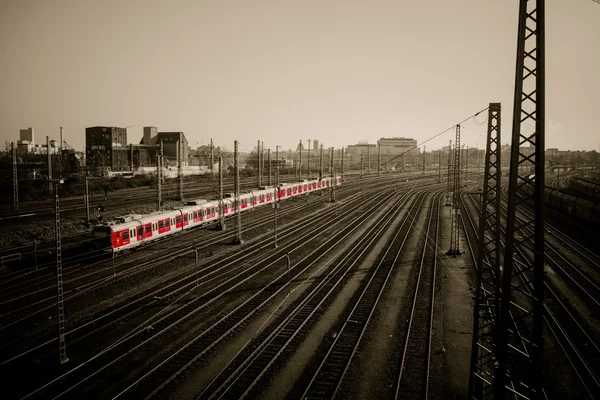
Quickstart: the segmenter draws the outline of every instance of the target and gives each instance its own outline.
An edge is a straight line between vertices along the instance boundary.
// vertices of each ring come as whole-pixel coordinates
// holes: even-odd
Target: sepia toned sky
[[[326,146],[342,147],[364,139],[373,143],[380,137],[399,136],[412,137],[421,142],[487,106],[489,102],[502,102],[502,143],[509,143],[514,86],[518,1],[466,0],[295,0],[212,0],[0,0],[0,142],[17,140],[19,128],[34,127],[38,143],[48,135],[57,139],[60,125],[65,128],[65,139],[74,149],[83,149],[85,126],[129,126],[128,141],[139,142],[143,126],[157,126],[160,131],[184,131],[192,148],[213,138],[216,145],[233,149],[233,140],[240,140],[241,150],[249,152],[260,138],[267,147],[295,148],[299,140],[317,139]],[[600,150],[600,5],[590,0],[546,0],[546,85],[547,147]],[[466,121],[462,140],[471,147],[485,145],[485,126]],[[426,144],[428,149],[441,147],[454,137],[452,131]]]

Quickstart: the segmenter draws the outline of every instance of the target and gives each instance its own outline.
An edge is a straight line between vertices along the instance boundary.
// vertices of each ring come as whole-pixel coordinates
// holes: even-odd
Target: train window
[[[115,236],[117,237],[115,238],[120,238],[120,234],[121,236],[120,232],[116,232]]]
[[[188,218],[188,214],[186,214],[188,213],[184,214],[184,222],[187,222]]]
[[[145,228],[145,233],[147,234],[151,233],[151,226],[149,225],[148,224]]]
[[[176,216],[176,223],[179,224],[181,223],[181,216]]]
[[[164,228],[164,224],[163,221],[158,221],[158,228],[159,230]]]
[[[165,221],[165,228],[169,227],[170,225],[170,220],[168,219],[166,220]]]
[[[129,240],[129,231],[126,231],[122,232],[122,237],[123,241]]]
[[[196,218],[197,220],[198,214],[195,210],[193,213],[193,217],[194,221]]]

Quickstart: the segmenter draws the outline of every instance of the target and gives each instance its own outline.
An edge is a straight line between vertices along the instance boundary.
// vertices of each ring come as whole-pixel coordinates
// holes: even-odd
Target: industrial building
[[[417,147],[417,141],[411,138],[397,137],[392,138],[380,138],[377,142],[377,146],[381,147],[381,154],[384,155],[392,154],[393,155],[398,155],[409,151],[412,153],[410,154],[417,153],[417,155],[420,151]]]
[[[127,133],[126,128],[97,126],[86,128],[86,166],[89,175],[104,175],[110,171],[126,171],[130,166],[130,155],[129,148],[127,144]]]

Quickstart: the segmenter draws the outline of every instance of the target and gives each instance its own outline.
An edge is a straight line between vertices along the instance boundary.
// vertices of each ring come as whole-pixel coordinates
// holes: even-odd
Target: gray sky
[[[371,0],[173,1],[151,0],[0,0],[0,140],[17,140],[19,128],[34,127],[38,143],[48,135],[58,138],[59,126],[65,127],[65,138],[75,149],[83,149],[85,126],[131,126],[128,140],[139,142],[143,126],[154,125],[161,131],[184,131],[192,147],[214,138],[215,144],[232,148],[236,138],[246,152],[261,138],[267,147],[295,147],[299,139],[317,138],[326,146],[341,147],[364,139],[373,142],[384,136],[407,136],[422,141],[492,103],[503,103],[503,143],[509,142],[514,84],[518,1],[477,0]],[[568,149],[600,149],[600,5],[590,0],[547,0],[546,11],[547,146]],[[462,137],[468,146],[484,145],[486,127],[467,122]],[[429,149],[446,145],[452,132],[426,144]]]

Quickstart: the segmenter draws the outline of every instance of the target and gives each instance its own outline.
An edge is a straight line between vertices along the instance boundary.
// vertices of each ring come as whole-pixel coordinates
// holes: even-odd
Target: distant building
[[[32,144],[36,143],[35,142],[35,136],[34,129],[30,127],[29,128],[20,130],[20,141],[25,141],[29,142]]]
[[[177,151],[177,142],[182,141],[180,148],[182,152],[183,165],[187,165],[187,161],[189,157],[189,148],[187,139],[183,132],[157,132],[157,128],[153,127],[144,127],[144,135],[139,145],[152,146],[160,146],[161,141],[163,144],[163,154],[165,158],[165,165],[172,163],[176,163]]]
[[[408,154],[409,150],[411,154],[415,153],[419,153],[420,151],[417,147],[417,141],[411,138],[397,137],[392,138],[381,138],[377,141],[377,145],[381,147],[381,154],[394,154],[398,155],[406,152]]]
[[[130,154],[127,142],[127,132],[125,128],[97,126],[86,128],[86,165],[88,174],[95,175],[104,175],[109,171],[126,171],[130,166]]]
[[[314,140],[313,143],[313,147],[311,148],[315,149],[318,149],[319,147],[319,142],[318,140]]]
[[[361,143],[354,145],[348,145],[346,148],[346,153],[349,155],[353,155],[360,156],[364,151],[364,154],[367,154],[367,151],[370,155],[374,155],[377,153],[377,149],[375,144]]]
[[[158,128],[156,127],[144,127],[143,130],[143,136],[142,140],[139,144],[148,145],[155,144],[155,139],[158,134]]]

